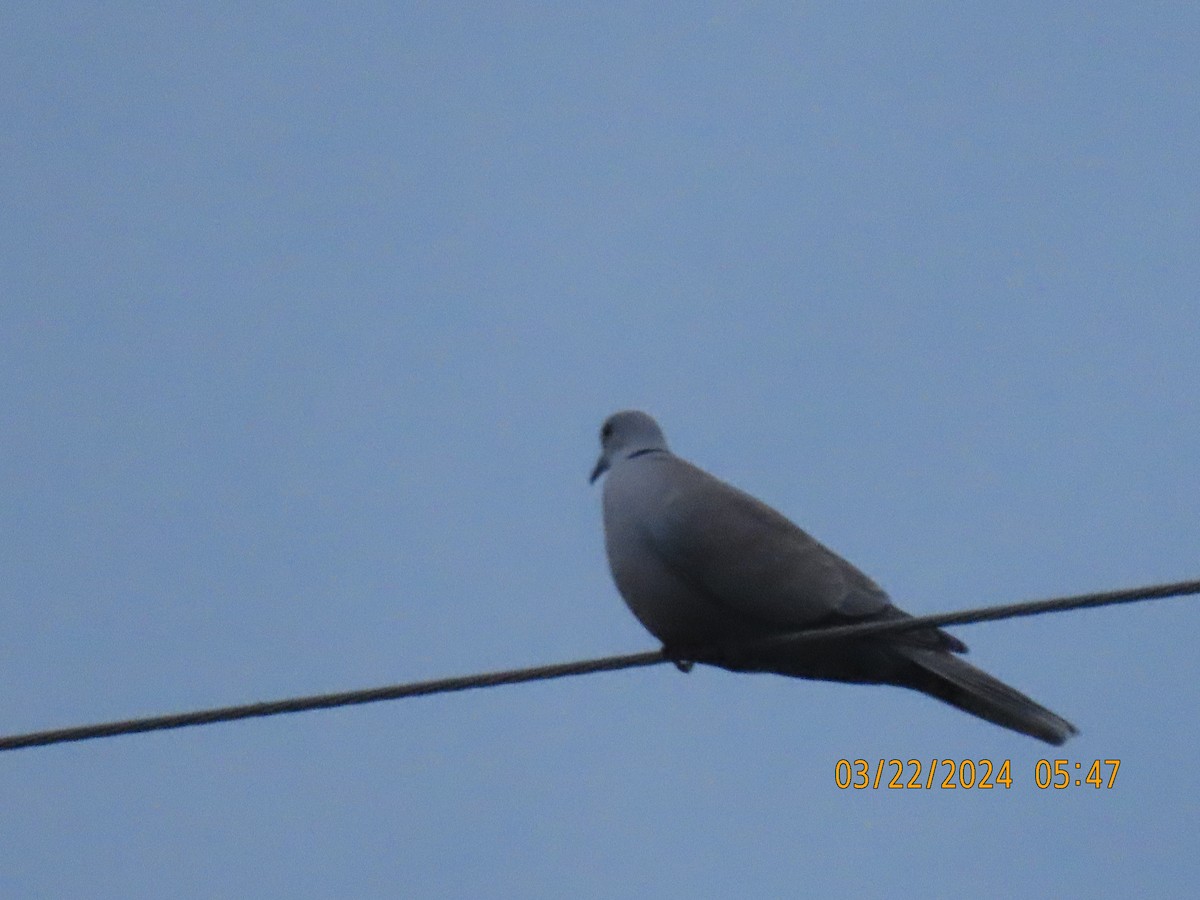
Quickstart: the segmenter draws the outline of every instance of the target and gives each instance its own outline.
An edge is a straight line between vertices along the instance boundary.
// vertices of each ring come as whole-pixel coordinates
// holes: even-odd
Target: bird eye
[[[601,440],[603,441],[608,439],[612,435],[613,429],[611,422],[606,422],[601,429]]]

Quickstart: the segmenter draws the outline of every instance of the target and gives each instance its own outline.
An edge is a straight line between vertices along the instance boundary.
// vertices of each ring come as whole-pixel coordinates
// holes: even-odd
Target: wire
[[[0,737],[0,751],[193,726],[411,697],[661,664],[669,661],[684,665],[661,650],[640,653],[365,689],[256,703],[154,717],[134,719]],[[986,607],[900,619],[810,629],[772,638],[762,644],[840,640],[933,627],[982,622],[1061,611],[1200,594],[1200,580]]]
[[[1031,616],[1045,613],[1097,607],[1173,597],[1200,594],[1200,579],[1127,589],[1078,595],[1035,601],[1028,601],[906,618],[874,621],[856,624],[825,627],[771,638],[761,643],[767,646],[825,640],[836,640],[902,632],[924,628],[976,623]]]
[[[270,701],[177,714],[88,725],[0,738],[0,751],[191,726],[369,703],[432,694],[652,665],[667,661],[662,650],[644,653],[441,679],[375,688]]]

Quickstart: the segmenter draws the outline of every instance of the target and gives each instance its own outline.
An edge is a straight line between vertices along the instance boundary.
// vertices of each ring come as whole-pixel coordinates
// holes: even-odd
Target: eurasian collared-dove
[[[921,691],[986,720],[1057,745],[1077,731],[1071,723],[955,655],[966,651],[965,645],[944,631],[932,628],[863,638],[754,648],[752,642],[814,627],[907,617],[875,582],[773,509],[671,453],[656,421],[641,411],[623,411],[608,417],[601,430],[601,455],[592,474],[592,482],[607,470],[603,499],[606,550],[616,585],[633,613],[679,663],[707,662],[735,671],[762,671],[813,679],[901,685]]]

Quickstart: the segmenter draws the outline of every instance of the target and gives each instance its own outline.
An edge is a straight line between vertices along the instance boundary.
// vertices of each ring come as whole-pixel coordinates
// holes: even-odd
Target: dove
[[[800,678],[867,684],[889,684],[914,689],[995,724],[1059,746],[1077,730],[1073,724],[959,657],[968,647],[948,633],[935,627],[858,638],[788,644],[788,633],[830,626],[909,618],[872,579],[769,506],[671,453],[659,424],[645,412],[630,410],[612,414],[600,431],[601,453],[589,480],[605,475],[602,496],[605,547],[614,582],[629,609],[684,672],[695,662],[713,664],[732,671],[773,673]]]

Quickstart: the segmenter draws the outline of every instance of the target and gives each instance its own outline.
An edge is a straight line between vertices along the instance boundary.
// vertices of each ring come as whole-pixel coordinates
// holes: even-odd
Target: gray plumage
[[[1077,731],[1071,723],[955,655],[968,649],[957,639],[940,629],[925,629],[874,638],[746,650],[745,643],[812,627],[906,617],[874,581],[771,508],[671,453],[657,423],[646,413],[625,410],[608,418],[601,431],[602,452],[591,479],[608,472],[603,491],[605,544],[615,583],[630,609],[675,660],[712,663],[731,670],[770,672],[811,679],[900,685],[921,691],[984,719],[1057,745]]]

